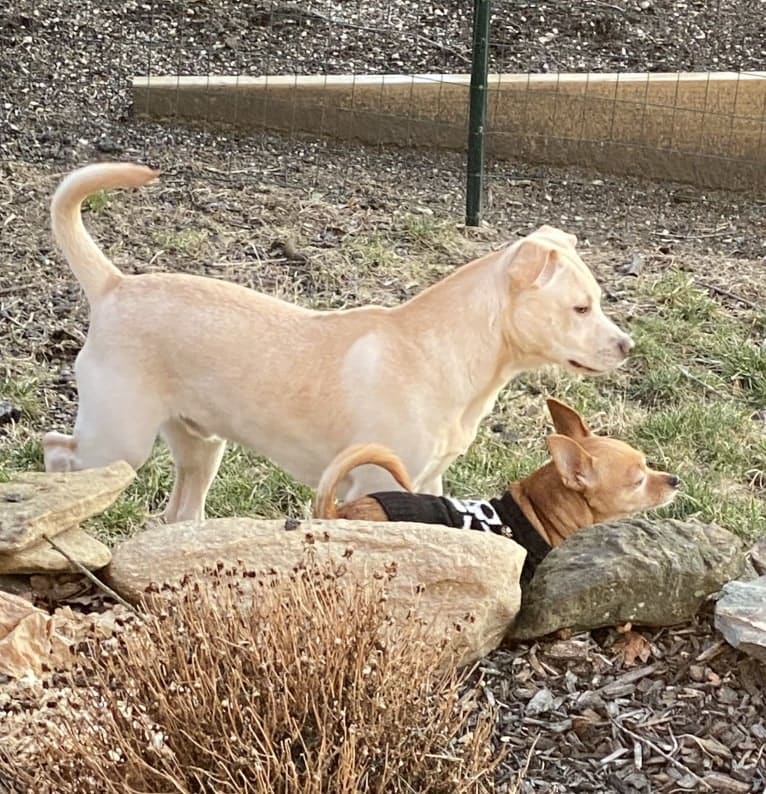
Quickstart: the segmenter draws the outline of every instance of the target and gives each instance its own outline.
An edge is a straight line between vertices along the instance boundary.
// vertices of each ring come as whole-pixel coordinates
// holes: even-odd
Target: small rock
[[[24,549],[10,553],[0,553],[0,574],[27,574],[50,573],[76,570],[65,556],[51,546],[47,541],[43,540]],[[108,547],[79,528],[75,527],[57,535],[55,542],[74,559],[90,570],[99,570],[108,564],[112,556]]]
[[[18,475],[13,481],[0,484],[0,555],[19,551],[38,542],[45,533],[52,537],[109,507],[135,478],[135,472],[126,462],[120,461],[103,468],[63,473],[31,472]]]
[[[524,604],[510,636],[517,639],[528,639],[542,636],[563,628],[579,631],[628,623],[652,626],[670,626],[689,620],[708,596],[718,591],[723,584],[740,575],[745,566],[745,558],[739,538],[719,526],[668,519],[659,521],[635,518],[591,526],[577,532],[548,554],[538,568],[524,595]]]
[[[6,401],[0,401],[0,425],[15,423],[19,421],[21,417],[21,410],[18,406]]]
[[[244,571],[289,573],[304,560],[307,543],[316,551],[317,559],[333,561],[344,568],[344,574],[366,582],[379,571],[397,569],[387,585],[388,601],[394,612],[416,610],[438,637],[451,636],[462,663],[471,663],[499,645],[517,613],[520,603],[519,576],[526,552],[514,542],[491,533],[463,532],[437,526],[408,523],[386,524],[357,521],[304,521],[298,529],[286,533],[284,520],[257,520],[246,518],[227,518],[152,527],[116,546],[112,561],[104,573],[107,583],[125,598],[138,602],[151,584],[176,583],[185,576],[219,564]],[[254,580],[246,576],[241,583],[244,589]]]
[[[721,596],[715,606],[715,627],[732,646],[762,661],[766,661],[766,576],[750,581],[731,581],[723,587]]]

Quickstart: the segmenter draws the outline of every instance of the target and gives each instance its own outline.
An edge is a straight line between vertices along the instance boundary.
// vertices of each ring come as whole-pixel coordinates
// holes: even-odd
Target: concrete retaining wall
[[[547,164],[573,164],[609,172],[693,183],[704,187],[751,188],[766,185],[766,72],[751,73],[491,75],[488,120],[488,152],[494,158],[515,158]],[[384,76],[183,77],[140,77],[133,80],[134,111],[137,116],[313,134],[368,143],[462,150],[466,149],[469,75]]]

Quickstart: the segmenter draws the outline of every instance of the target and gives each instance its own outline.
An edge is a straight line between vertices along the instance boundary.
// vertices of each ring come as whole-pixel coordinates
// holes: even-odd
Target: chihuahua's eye
[[[642,476],[641,478],[634,482],[634,487],[637,488],[641,487],[644,483],[646,478]]]
[[[591,308],[588,304],[583,306],[575,306],[574,308],[575,312],[581,315],[585,315],[589,313]]]

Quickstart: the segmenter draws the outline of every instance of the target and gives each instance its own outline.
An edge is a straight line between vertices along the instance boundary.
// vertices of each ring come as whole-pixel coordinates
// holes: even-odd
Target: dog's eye
[[[588,304],[584,306],[575,306],[574,309],[576,313],[583,315],[585,315],[589,313],[591,308]]]
[[[637,480],[634,484],[634,487],[637,488],[641,487],[644,483],[646,478],[642,476],[641,478]]]

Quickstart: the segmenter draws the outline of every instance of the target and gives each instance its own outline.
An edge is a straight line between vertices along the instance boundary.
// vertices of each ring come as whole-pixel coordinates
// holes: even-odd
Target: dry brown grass
[[[244,591],[241,571],[218,570],[193,581],[151,609],[144,623],[89,649],[66,679],[63,697],[30,716],[23,746],[0,748],[0,778],[16,778],[19,791],[115,794],[173,792],[350,794],[358,792],[419,792],[437,794],[490,791],[497,759],[490,742],[495,715],[444,661],[443,649],[426,644],[416,619],[393,625],[387,611],[381,579],[369,586],[347,584],[339,572],[309,563],[288,578],[244,577],[254,589]]]

